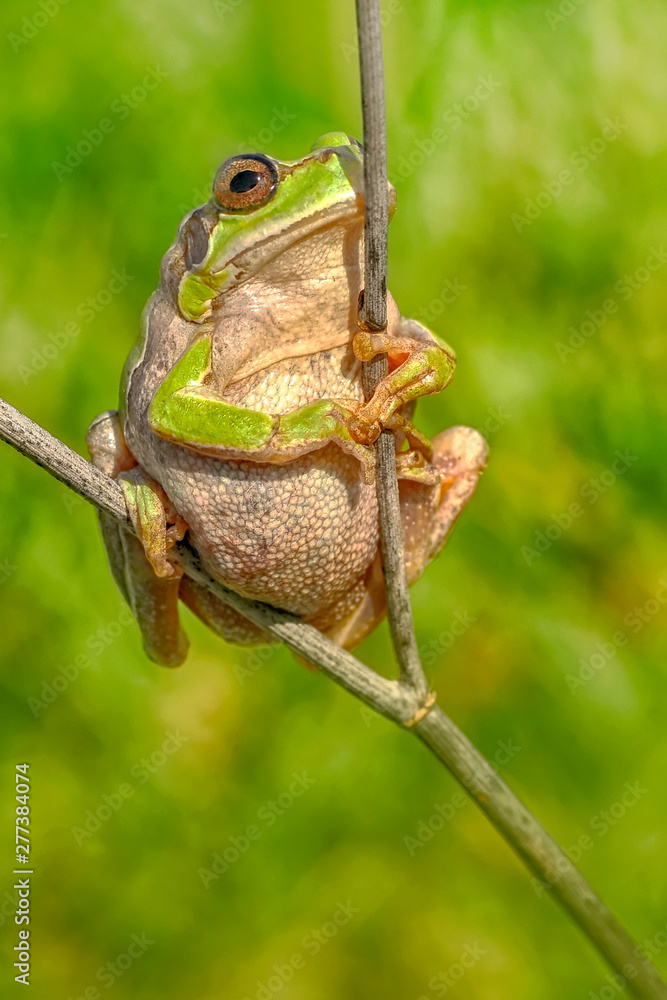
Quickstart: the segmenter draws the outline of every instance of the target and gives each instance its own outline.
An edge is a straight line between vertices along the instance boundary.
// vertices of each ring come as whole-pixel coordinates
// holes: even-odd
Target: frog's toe
[[[488,457],[488,446],[485,440],[477,430],[466,426],[455,426],[437,434],[433,440],[434,457],[433,461],[446,483],[467,475],[478,477],[486,466]]]

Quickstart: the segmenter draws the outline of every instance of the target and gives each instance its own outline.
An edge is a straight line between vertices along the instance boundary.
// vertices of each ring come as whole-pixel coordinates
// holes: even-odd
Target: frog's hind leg
[[[386,608],[384,581],[379,551],[366,572],[348,592],[340,597],[332,606],[306,620],[343,648],[352,649],[368,635],[384,617]]]
[[[417,580],[425,568],[441,551],[457,519],[474,493],[487,462],[488,446],[479,432],[466,426],[455,426],[436,435],[433,440],[433,465],[440,477],[440,485],[430,489],[420,484],[418,480],[412,481],[408,469],[403,479],[399,471],[399,489],[406,555],[407,574],[410,585]]]
[[[154,661],[166,666],[179,666],[187,654],[188,642],[180,626],[178,607],[180,576],[165,565],[163,575],[159,576],[147,557],[144,544],[110,515],[100,512],[99,520],[103,540],[112,575],[138,623],[146,653]],[[110,477],[134,480],[134,493],[143,491],[144,496],[155,496],[153,524],[153,537],[161,538],[167,534],[165,512],[158,496],[150,487],[126,444],[117,411],[107,411],[95,420],[89,430],[86,439],[93,464]],[[144,524],[148,525],[151,519],[144,517]]]
[[[412,585],[441,550],[455,522],[473,493],[486,464],[488,448],[482,436],[474,429],[458,426],[440,433],[433,440],[433,465],[426,476],[423,469],[399,462],[399,491],[408,581]],[[367,573],[347,595],[312,622],[333,640],[351,650],[368,635],[383,618],[386,608],[384,582],[379,553]]]
[[[180,597],[189,608],[196,615],[213,631],[222,637],[225,641],[242,646],[251,646],[272,644],[278,641],[250,621],[210,591],[185,575],[180,583]]]

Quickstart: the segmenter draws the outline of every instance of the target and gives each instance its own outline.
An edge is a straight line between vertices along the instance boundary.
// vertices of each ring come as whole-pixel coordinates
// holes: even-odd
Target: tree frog
[[[225,160],[215,177],[209,202],[187,214],[162,262],[159,286],[146,306],[140,338],[129,356],[122,379],[120,410],[103,413],[90,427],[87,440],[93,464],[121,482],[136,535],[103,517],[102,530],[112,573],[136,617],[149,658],[171,667],[184,661],[188,644],[179,621],[179,599],[225,640],[242,645],[264,644],[272,639],[186,575],[174,557],[174,545],[187,534],[210,576],[243,594],[300,615],[346,649],[356,646],[384,617],[385,599],[379,551],[374,442],[384,427],[394,430],[408,578],[413,583],[441,549],[456,518],[474,491],[486,461],[486,443],[474,429],[454,426],[429,441],[411,422],[416,399],[446,388],[456,367],[454,351],[418,322],[403,318],[389,294],[387,332],[371,333],[359,326],[358,311],[363,282],[364,199],[362,146],[347,134],[336,132],[321,137],[303,158],[285,163],[262,153],[244,153]],[[387,352],[390,370],[367,402],[362,388],[362,362]],[[390,186],[391,214],[395,206],[395,190]]]

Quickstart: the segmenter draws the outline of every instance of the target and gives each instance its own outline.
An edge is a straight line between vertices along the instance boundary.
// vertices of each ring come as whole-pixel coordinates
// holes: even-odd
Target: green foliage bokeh
[[[581,0],[554,4],[388,0],[385,29],[390,174],[399,194],[390,240],[390,286],[404,314],[419,316],[456,347],[460,363],[451,388],[419,409],[424,430],[465,422],[484,431],[492,448],[488,472],[442,555],[412,591],[418,636],[439,701],[531,805],[638,939],[665,941],[665,643],[661,580],[667,580],[664,510],[666,455],[664,222],[667,10],[658,0]],[[134,933],[154,943],[111,983],[117,1000],[241,999],[276,995],[297,1000],[459,997],[518,1000],[599,995],[606,968],[470,803],[460,806],[453,781],[418,744],[279,649],[264,657],[224,645],[185,612],[193,651],[181,671],[164,672],[146,660],[106,568],[92,509],[26,460],[3,447],[0,492],[2,894],[12,892],[13,763],[29,760],[32,774],[34,996],[50,1000],[105,995],[110,982],[96,973],[126,951]],[[116,402],[119,373],[181,215],[204,199],[216,167],[228,154],[259,147],[281,158],[297,158],[325,131],[361,132],[353,3],[151,0],[106,2],[11,0],[2,6],[0,243],[2,311],[1,394],[79,451],[90,419]],[[8,904],[1,909],[2,996],[12,996],[15,929]],[[357,910],[316,953],[309,937],[349,902]],[[392,654],[383,628],[359,650],[366,661],[388,670]],[[123,785],[128,795],[94,833],[81,835],[87,814],[118,798]],[[239,857],[205,888],[200,872],[235,842]],[[68,151],[99,129],[100,139],[73,169],[62,170]],[[313,785],[288,804],[293,775],[305,772]],[[114,271],[126,275],[122,291],[106,295]],[[304,960],[286,983],[285,966],[296,953]],[[154,90],[134,91],[152,69]],[[244,849],[248,826],[260,834]]]

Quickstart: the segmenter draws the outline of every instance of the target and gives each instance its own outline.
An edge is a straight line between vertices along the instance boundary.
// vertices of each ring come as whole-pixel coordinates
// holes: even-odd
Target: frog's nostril
[[[230,182],[230,190],[235,193],[243,193],[252,190],[260,182],[261,178],[258,172],[250,170],[242,170],[233,177]]]

